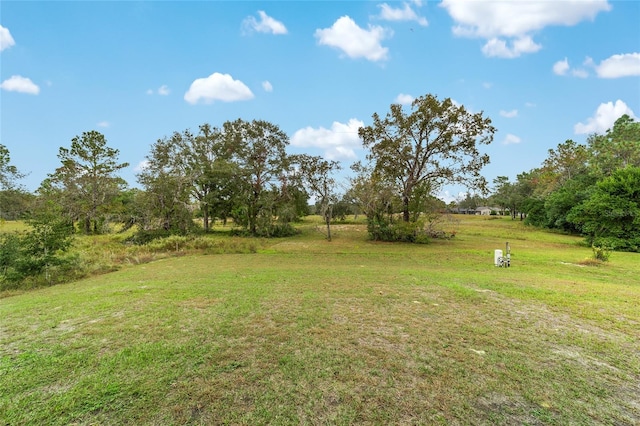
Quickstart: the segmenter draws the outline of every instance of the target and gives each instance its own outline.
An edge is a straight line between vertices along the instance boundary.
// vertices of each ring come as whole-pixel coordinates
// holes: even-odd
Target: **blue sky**
[[[345,167],[365,155],[357,136],[357,127],[370,124],[373,112],[385,115],[391,103],[409,103],[414,98],[428,93],[452,99],[475,112],[484,111],[498,130],[493,143],[485,148],[492,161],[483,171],[489,182],[498,175],[515,176],[540,165],[550,149],[570,138],[582,144],[591,132],[604,132],[621,114],[640,115],[640,2],[632,1],[446,1],[312,1],[116,2],[0,1],[0,142],[10,150],[13,165],[29,175],[21,182],[31,191],[59,165],[58,150],[84,131],[99,130],[130,166],[120,175],[136,187],[136,173],[155,140],[204,123],[219,126],[229,119],[263,119],[275,123],[290,136],[289,153],[304,152],[342,161]],[[448,200],[465,188],[447,187],[442,196]]]

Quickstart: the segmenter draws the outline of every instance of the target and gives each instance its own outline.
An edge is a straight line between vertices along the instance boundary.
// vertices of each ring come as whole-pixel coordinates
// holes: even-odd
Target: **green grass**
[[[0,424],[558,424],[637,424],[640,420],[640,344],[637,336],[640,325],[640,256],[614,252],[609,262],[594,267],[580,264],[593,253],[578,238],[542,232],[508,219],[490,220],[477,217],[462,217],[456,238],[427,245],[375,243],[367,240],[363,224],[334,225],[332,243],[326,242],[310,221],[299,236],[257,243],[257,253],[205,254],[188,251],[183,255],[138,265],[133,262],[115,272],[0,299]],[[506,241],[511,243],[513,267],[505,269],[493,267],[493,249],[503,249]],[[108,237],[96,245],[109,247]],[[90,239],[79,244],[87,251]],[[216,233],[214,239],[231,238]]]
[[[12,221],[0,220],[0,233],[5,232],[23,231],[28,229],[28,227],[24,221]]]

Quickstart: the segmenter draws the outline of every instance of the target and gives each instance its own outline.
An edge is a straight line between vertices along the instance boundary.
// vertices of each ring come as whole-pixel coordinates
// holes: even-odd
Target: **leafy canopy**
[[[489,161],[488,155],[480,152],[477,146],[491,143],[496,130],[491,124],[491,120],[483,116],[482,112],[472,113],[448,98],[441,101],[436,96],[429,94],[414,100],[411,106],[411,112],[405,112],[401,104],[392,104],[388,113],[382,119],[377,113],[373,114],[373,124],[358,129],[365,148],[371,150],[366,158],[374,164],[374,174],[380,176],[383,180],[393,184],[403,203],[403,221],[410,221],[410,206],[414,201],[415,191],[419,188],[433,195],[446,183],[458,183],[484,191],[488,182],[479,172]]]

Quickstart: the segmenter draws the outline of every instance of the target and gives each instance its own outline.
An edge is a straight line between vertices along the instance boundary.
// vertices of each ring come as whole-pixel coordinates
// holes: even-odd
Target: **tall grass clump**
[[[62,233],[59,228],[37,224],[25,230],[0,233],[0,291],[20,291],[72,281],[86,277],[114,272],[126,266],[142,264],[165,258],[193,254],[243,254],[256,253],[264,243],[261,239],[232,236],[228,233],[176,235],[167,235],[160,233],[111,234],[84,236]]]
[[[155,239],[141,247],[152,253],[169,252],[187,252],[202,251],[208,254],[224,254],[255,253],[258,249],[258,244],[256,240],[252,238],[239,238],[235,237],[221,238],[215,238],[203,236],[192,236],[172,235],[168,237]]]

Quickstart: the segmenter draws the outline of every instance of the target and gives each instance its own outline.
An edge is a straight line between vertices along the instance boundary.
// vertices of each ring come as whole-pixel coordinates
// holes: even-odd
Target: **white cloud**
[[[0,25],[0,51],[2,51],[16,44],[8,29]]]
[[[325,45],[337,48],[341,50],[351,58],[356,58],[363,57],[371,61],[378,61],[387,59],[388,49],[380,44],[382,40],[391,36],[392,32],[381,27],[369,25],[369,30],[361,29],[349,16],[344,16],[336,20],[332,27],[323,29],[317,29],[314,34],[320,45]]]
[[[458,194],[457,195],[453,195],[449,190],[445,190],[445,191],[440,192],[437,197],[446,203],[449,204],[452,202],[460,201],[465,199],[467,194],[466,192],[458,192]]]
[[[580,78],[587,78],[589,74],[588,73],[585,69],[580,68],[578,69],[572,69],[571,72],[572,76]]]
[[[142,160],[134,167],[134,171],[139,172],[141,172],[148,168],[149,164],[149,161],[147,160]]]
[[[395,8],[385,3],[378,6],[382,9],[380,14],[380,18],[384,20],[393,21],[416,21],[419,25],[423,26],[427,26],[428,22],[425,18],[418,15],[413,9],[410,4],[405,2],[402,8]],[[416,4],[417,8],[421,6],[421,4]]]
[[[287,30],[284,24],[267,15],[264,11],[258,11],[260,19],[259,21],[253,16],[249,16],[244,20],[242,25],[243,29],[243,33],[248,34],[254,31],[264,33],[269,33],[278,35],[287,34]]]
[[[415,98],[412,96],[408,94],[401,93],[395,98],[394,103],[405,105],[410,105],[413,101]]]
[[[512,40],[510,42],[497,38],[493,38],[487,41],[487,42],[482,48],[482,52],[488,57],[514,58],[520,56],[524,53],[533,53],[541,49],[541,45],[535,43],[529,35]]]
[[[189,89],[184,96],[185,101],[191,104],[195,104],[201,101],[205,103],[211,103],[217,100],[228,102],[238,101],[252,99],[254,96],[250,89],[240,80],[234,80],[231,75],[218,73],[216,72],[205,78],[199,78],[193,81]]]
[[[500,37],[516,37],[540,30],[550,25],[573,26],[586,19],[593,20],[597,14],[603,11],[609,11],[611,7],[606,0],[566,0],[561,2],[549,1],[529,1],[523,0],[501,1],[493,1],[443,0],[441,4],[458,24],[453,30],[456,35],[485,38]]]
[[[262,84],[263,89],[267,92],[271,92],[273,91],[273,87],[271,83],[269,81],[266,81],[262,82]]]
[[[107,121],[102,121],[96,124],[98,125],[96,126],[105,128],[110,126],[110,123]]]
[[[604,60],[598,65],[596,67],[596,72],[599,78],[615,78],[631,76],[640,76],[640,53],[630,53],[628,54],[616,54]]]
[[[588,134],[593,133],[604,134],[606,130],[610,129],[618,118],[625,114],[637,120],[632,110],[622,100],[618,100],[614,103],[610,102],[600,104],[595,113],[594,116],[588,118],[586,124],[581,122],[574,126],[574,130],[576,134]]]
[[[566,75],[570,68],[568,61],[568,60],[565,56],[565,59],[561,61],[556,62],[553,66],[553,72],[557,75]]]
[[[535,103],[531,102],[525,102],[525,106],[531,108],[538,106]]]
[[[552,68],[554,73],[557,75],[563,76],[568,75],[569,71],[572,76],[580,78],[586,78],[590,75],[587,70],[583,68],[571,68],[568,60],[566,57],[564,59],[555,63]],[[587,57],[583,64],[588,66],[592,62],[591,58]]]
[[[507,134],[503,142],[504,145],[517,144],[518,144],[521,142],[521,138],[515,135],[508,133],[510,134]]]
[[[0,88],[7,91],[13,91],[21,93],[31,94],[36,95],[40,93],[40,88],[35,84],[28,78],[17,75],[14,75],[8,79],[4,81],[0,84]]]
[[[513,118],[517,116],[518,114],[518,110],[516,109],[515,109],[508,111],[504,110],[500,110],[499,114],[504,117],[509,118]]]
[[[605,0],[525,1],[527,0],[494,1],[444,0],[439,5],[445,8],[456,24],[452,29],[454,34],[461,37],[480,38],[488,40],[483,49],[484,55],[509,58],[513,58],[525,53],[531,53],[540,49],[541,45],[534,42],[531,36],[534,32],[539,31],[548,26],[573,26],[584,20],[593,20],[598,13],[611,10],[611,5]],[[511,46],[506,39],[511,41]]]
[[[353,160],[357,158],[353,148],[341,146],[338,146],[331,149],[325,150],[325,157],[329,160],[339,161],[342,160]]]
[[[291,138],[291,145],[299,147],[310,147],[319,148],[325,150],[325,158],[332,160],[346,160],[358,158],[353,150],[361,146],[361,142],[358,133],[358,129],[365,125],[362,121],[352,118],[346,124],[335,121],[329,130],[323,127],[316,128],[307,127],[297,130]]]
[[[489,82],[483,82],[482,84],[483,88],[488,89],[490,89],[493,85],[493,83]]]
[[[166,96],[170,94],[170,90],[168,86],[166,85],[162,85],[155,91],[152,89],[148,89],[146,92],[147,95],[152,95],[156,93],[159,95]]]

